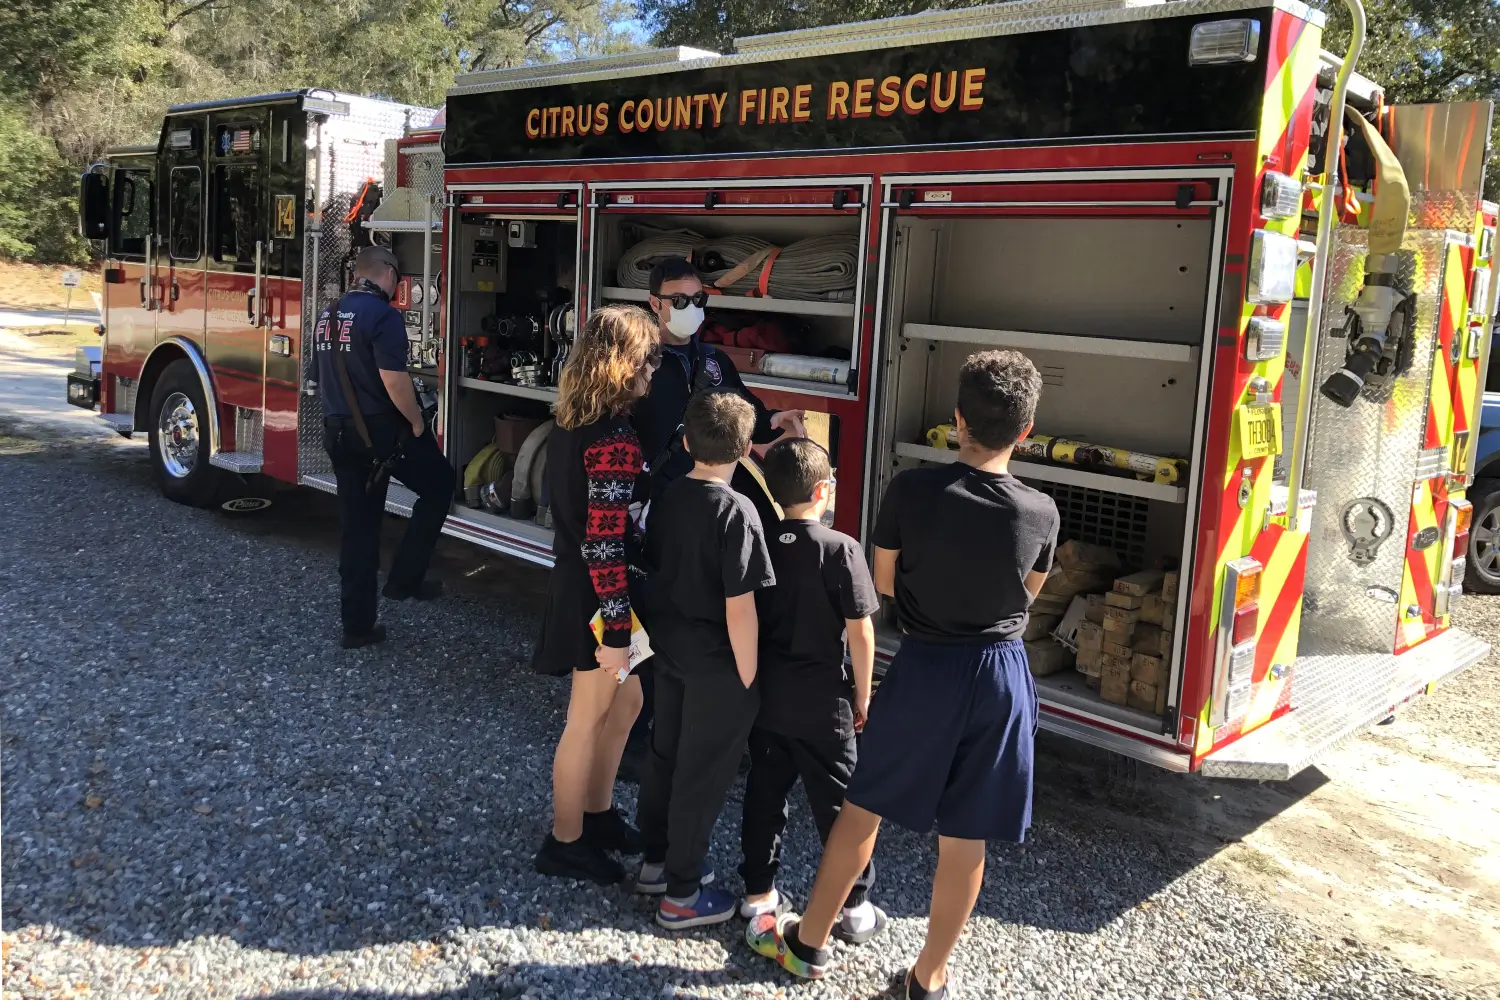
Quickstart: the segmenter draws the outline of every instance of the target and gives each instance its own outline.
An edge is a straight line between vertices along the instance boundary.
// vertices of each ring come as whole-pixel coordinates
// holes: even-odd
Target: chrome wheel
[[[194,404],[188,396],[180,392],[173,392],[164,402],[160,412],[158,428],[159,449],[164,470],[173,478],[184,479],[191,475],[198,459],[199,443],[199,421]]]
[[[1490,508],[1471,528],[1470,560],[1482,579],[1492,584],[1500,584],[1500,504]]]

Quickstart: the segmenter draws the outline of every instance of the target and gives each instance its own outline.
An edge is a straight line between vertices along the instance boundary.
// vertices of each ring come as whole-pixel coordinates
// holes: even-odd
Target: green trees
[[[170,104],[303,87],[324,87],[428,105],[440,104],[456,72],[622,50],[637,45],[633,0],[557,0],[545,6],[521,0],[8,0],[0,9],[0,197],[0,256],[74,263],[87,259],[88,246],[73,235],[76,175],[108,146],[154,140],[162,111]]]

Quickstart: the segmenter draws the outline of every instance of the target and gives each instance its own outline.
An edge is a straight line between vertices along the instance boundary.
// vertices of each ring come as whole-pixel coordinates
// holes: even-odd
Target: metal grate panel
[[[115,375],[115,391],[113,395],[115,413],[134,415],[135,412],[138,388],[138,382],[132,378]]]
[[[1052,497],[1060,515],[1060,540],[1073,540],[1106,546],[1115,550],[1131,565],[1143,565],[1147,560],[1147,528],[1149,503],[1143,499],[1089,488],[1029,480],[1027,484]]]
[[[263,415],[257,408],[235,407],[235,440],[234,451],[241,453],[253,453],[258,455],[263,452]]]

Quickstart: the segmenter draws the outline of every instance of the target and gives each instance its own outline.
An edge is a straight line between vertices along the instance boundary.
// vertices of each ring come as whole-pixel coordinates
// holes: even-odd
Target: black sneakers
[[[377,623],[367,632],[353,632],[345,631],[342,636],[341,645],[344,649],[357,649],[382,642],[386,639],[386,630],[384,625]]]
[[[603,885],[613,885],[623,880],[625,873],[621,865],[585,837],[566,843],[558,841],[549,832],[535,857],[534,864],[536,871],[549,876],[590,881]]]
[[[640,831],[626,820],[614,806],[608,810],[597,813],[585,813],[583,819],[583,838],[602,851],[614,851],[626,855],[638,855],[643,853],[644,847]]]
[[[400,587],[389,581],[382,590],[383,596],[390,600],[399,601],[410,599],[421,601],[427,601],[435,599],[442,595],[444,588],[442,582],[438,580],[423,580],[413,590]]]

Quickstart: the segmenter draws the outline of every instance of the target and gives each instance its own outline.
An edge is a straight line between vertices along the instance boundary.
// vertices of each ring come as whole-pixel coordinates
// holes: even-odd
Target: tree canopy
[[[11,0],[0,9],[0,147],[0,255],[70,262],[86,258],[87,247],[72,234],[77,173],[109,146],[153,140],[163,111],[170,104],[304,87],[322,87],[432,106],[439,104],[457,72],[626,50],[638,44],[632,0],[253,0]]]

